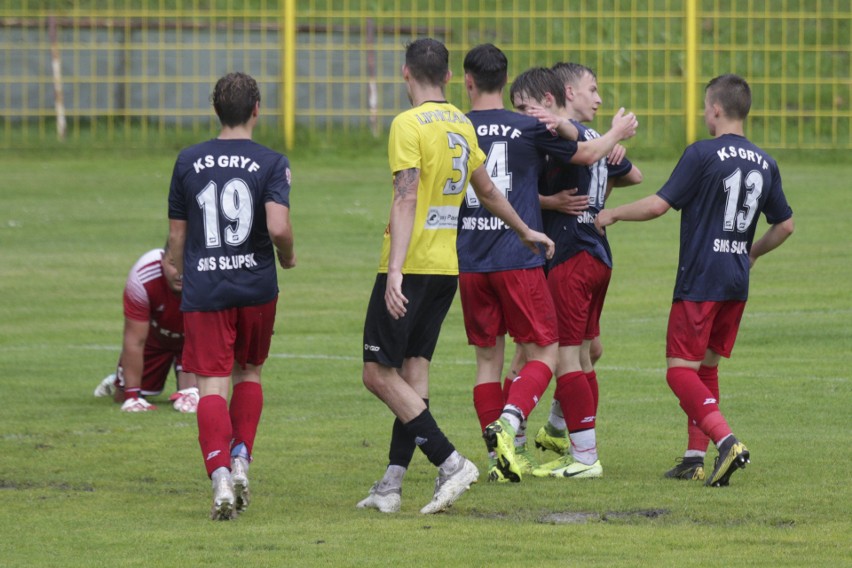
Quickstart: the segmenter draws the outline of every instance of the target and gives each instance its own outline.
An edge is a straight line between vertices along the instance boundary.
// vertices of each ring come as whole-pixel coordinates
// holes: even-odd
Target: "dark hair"
[[[589,74],[596,79],[596,76],[593,70],[588,67],[581,64],[568,62],[558,62],[552,66],[552,69],[559,79],[564,84],[576,84],[585,74]]]
[[[405,63],[414,79],[422,83],[426,83],[433,86],[443,86],[449,69],[449,53],[444,44],[437,40],[430,38],[420,38],[406,45]]]
[[[736,74],[724,74],[710,80],[704,90],[710,103],[718,103],[729,118],[744,120],[750,111],[751,101],[751,90],[746,80]]]
[[[510,95],[513,101],[516,95],[523,96],[537,100],[542,101],[549,92],[554,98],[556,104],[560,107],[565,107],[565,91],[564,86],[552,70],[544,67],[535,67],[525,71],[516,77],[512,84],[510,91]]]
[[[465,72],[471,75],[474,83],[479,90],[489,93],[499,92],[507,84],[507,77],[508,61],[504,53],[498,48],[492,44],[482,44],[473,48],[466,54],[463,65]]]
[[[250,76],[241,72],[234,72],[221,77],[217,82],[210,98],[216,113],[223,126],[235,127],[248,122],[256,105],[261,99],[257,82]]]

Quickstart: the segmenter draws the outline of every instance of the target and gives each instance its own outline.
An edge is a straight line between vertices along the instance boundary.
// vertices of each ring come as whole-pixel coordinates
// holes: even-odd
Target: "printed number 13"
[[[752,170],[746,174],[744,182],[741,170],[739,168],[724,180],[724,188],[727,194],[723,229],[729,232],[736,231],[742,233],[747,231],[757,211],[758,199],[762,193],[763,177],[757,170]],[[739,196],[743,184],[747,190],[743,204],[744,210],[738,210]]]

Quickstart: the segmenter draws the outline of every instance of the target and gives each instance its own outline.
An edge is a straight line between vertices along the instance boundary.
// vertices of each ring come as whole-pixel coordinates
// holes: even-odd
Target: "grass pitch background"
[[[616,266],[602,322],[605,353],[597,368],[600,379],[599,445],[605,470],[604,479],[570,482],[532,479],[517,485],[477,484],[447,514],[425,517],[417,512],[431,497],[436,470],[418,455],[405,479],[402,513],[391,517],[353,507],[385,469],[391,413],[360,385],[361,326],[378,259],[380,236],[387,219],[390,178],[382,151],[361,158],[293,153],[293,212],[298,268],[279,272],[282,294],[272,353],[264,371],[266,404],[255,449],[252,508],[234,523],[207,521],[210,492],[200,458],[194,417],[174,413],[162,395],[160,412],[125,416],[113,403],[90,396],[100,379],[111,371],[119,354],[122,325],[121,292],[128,269],[141,253],[163,244],[167,230],[166,198],[174,153],[93,153],[66,151],[1,156],[0,271],[0,490],[0,566],[195,566],[205,564],[256,566],[474,566],[735,564],[749,566],[852,565],[849,353],[852,335],[852,251],[848,186],[852,167],[781,161],[787,195],[795,211],[797,231],[783,247],[760,260],[753,270],[751,295],[733,358],[721,364],[722,408],[737,434],[752,450],[753,463],[722,490],[661,479],[685,445],[685,418],[664,381],[664,336],[677,256],[678,213],[647,223],[621,223],[609,230]],[[432,368],[432,411],[455,444],[484,470],[484,451],[471,401],[475,357],[465,338],[458,304],[447,318]],[[636,163],[646,175],[643,185],[615,192],[613,206],[657,191],[677,160]],[[533,431],[546,419],[545,404],[530,417]],[[551,514],[583,521],[559,525]]]

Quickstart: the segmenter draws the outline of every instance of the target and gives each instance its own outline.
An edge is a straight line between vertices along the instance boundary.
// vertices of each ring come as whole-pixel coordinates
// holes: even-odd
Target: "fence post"
[[[294,146],[295,126],[295,110],[296,90],[295,86],[296,66],[296,19],[295,0],[284,0],[283,5],[283,20],[279,28],[283,36],[282,41],[282,79],[283,83],[281,91],[282,95],[281,107],[282,111],[281,117],[284,136],[285,149],[290,150]]]
[[[698,72],[697,65],[698,24],[697,19],[697,0],[687,0],[686,5],[685,31],[686,41],[686,67],[684,75],[686,82],[685,116],[686,134],[686,143],[690,144],[696,141],[696,126],[694,116],[694,110],[698,105],[696,84]]]

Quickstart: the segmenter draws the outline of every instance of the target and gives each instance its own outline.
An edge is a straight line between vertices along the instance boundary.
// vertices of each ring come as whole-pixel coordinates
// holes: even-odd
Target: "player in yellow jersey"
[[[402,480],[417,446],[439,470],[433,499],[420,510],[426,515],[448,509],[479,477],[477,466],[459,454],[440,429],[428,408],[429,366],[442,323],[455,295],[458,277],[456,246],[458,211],[469,181],[482,204],[514,230],[528,247],[549,257],[553,252],[553,243],[543,234],[528,228],[494,184],[483,166],[485,155],[479,148],[474,128],[465,114],[445,100],[444,88],[450,78],[448,50],[440,41],[428,38],[416,40],[407,46],[402,72],[413,108],[398,115],[392,122],[389,141],[389,161],[393,176],[393,196],[388,227],[384,236],[379,270],[367,310],[364,330],[363,381],[366,387],[389,407],[395,416],[390,446],[388,467],[384,476],[356,506],[391,513],[400,510]]]

